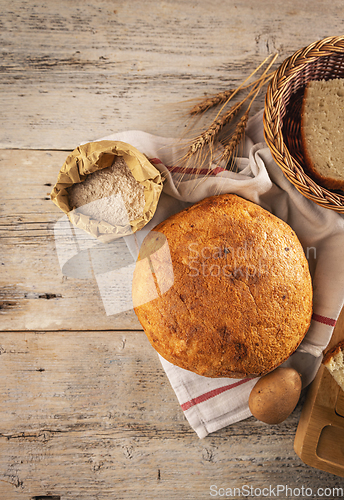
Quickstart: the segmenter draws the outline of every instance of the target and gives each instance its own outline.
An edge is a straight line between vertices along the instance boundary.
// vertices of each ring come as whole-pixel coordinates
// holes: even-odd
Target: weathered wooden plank
[[[139,329],[140,325],[134,312],[123,308],[123,312],[107,316],[103,301],[104,291],[100,291],[94,274],[88,279],[79,279],[73,276],[67,276],[62,273],[57,254],[54,227],[64,214],[51,202],[48,194],[56,181],[58,173],[69,152],[57,151],[38,151],[0,150],[0,179],[1,193],[0,206],[1,210],[0,223],[1,251],[0,320],[2,330],[44,330],[59,329],[68,330],[83,329],[87,330],[106,329]]]
[[[138,497],[149,499],[171,498],[200,499],[210,498],[210,487],[240,488],[246,485],[255,488],[276,487],[281,484],[291,487],[333,487],[341,485],[340,478],[306,467],[293,452],[293,438],[302,405],[280,426],[268,426],[250,418],[215,433],[200,441],[187,422],[158,360],[157,355],[141,332],[16,332],[0,334],[1,399],[0,422],[0,497],[9,500],[26,500],[33,496],[53,494],[61,496],[61,500],[126,499]]]
[[[3,127],[0,134],[0,148],[72,149],[81,142],[95,139],[113,132],[130,129],[140,129],[161,135],[179,137],[184,122],[172,112],[180,101],[219,91],[243,80],[269,53],[280,52],[279,63],[296,50],[322,37],[343,33],[342,0],[333,0],[324,7],[323,2],[299,1],[277,2],[270,0],[258,3],[254,0],[234,2],[230,0],[192,3],[177,0],[162,2],[134,0],[130,2],[98,0],[92,1],[29,2],[25,0],[14,0],[2,6],[0,41],[2,60],[0,72],[0,105]],[[262,93],[257,104],[262,107],[264,97]]]
[[[130,426],[134,422],[151,425],[165,420],[169,424],[180,422],[183,426],[185,420],[179,408],[174,394],[164,374],[155,352],[142,332],[90,332],[22,332],[0,333],[0,363],[2,376],[0,381],[1,389],[2,408],[8,408],[2,413],[0,421],[1,433],[6,436],[23,432],[29,434],[41,429],[62,432],[76,431],[81,432],[90,428],[94,429]],[[164,402],[159,411],[159,418],[155,411]],[[12,407],[16,414],[6,411]]]
[[[313,493],[315,498],[318,487],[329,490],[343,487],[340,478],[318,471],[311,471],[295,459],[284,436],[278,435],[262,439],[255,445],[251,436],[222,436],[215,440],[208,439],[206,443],[185,434],[181,437],[172,433],[165,435],[158,433],[151,437],[138,436],[135,431],[123,432],[119,435],[108,431],[96,433],[91,432],[48,435],[44,437],[19,438],[7,440],[0,439],[1,471],[0,491],[6,500],[26,500],[42,494],[59,495],[62,500],[106,500],[110,498],[128,500],[134,498],[158,500],[162,498],[191,500],[211,498],[210,491],[221,491],[231,488],[232,492],[247,489],[253,491],[252,497],[274,498],[260,494],[263,489],[268,492],[270,488],[276,493],[278,485],[296,492],[287,496],[280,492],[279,498],[307,498],[299,496],[302,487]],[[245,496],[231,493],[226,496],[239,499]],[[335,494],[327,497],[334,499],[341,496]],[[10,460],[4,463],[4,456],[9,456]],[[247,452],[241,452],[244,446]]]

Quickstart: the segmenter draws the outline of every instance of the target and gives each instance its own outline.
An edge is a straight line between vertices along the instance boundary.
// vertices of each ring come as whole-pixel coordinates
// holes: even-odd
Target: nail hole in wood
[[[61,497],[59,496],[54,495],[52,496],[42,496],[41,495],[37,496],[31,497],[31,500],[61,500]]]

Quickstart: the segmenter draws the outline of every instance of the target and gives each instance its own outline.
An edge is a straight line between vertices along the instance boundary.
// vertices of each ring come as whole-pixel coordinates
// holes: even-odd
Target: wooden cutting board
[[[325,367],[321,365],[316,377],[310,386],[301,415],[294,442],[294,450],[304,463],[319,469],[344,477],[344,393]],[[328,349],[344,338],[344,309],[343,309],[335,327]]]

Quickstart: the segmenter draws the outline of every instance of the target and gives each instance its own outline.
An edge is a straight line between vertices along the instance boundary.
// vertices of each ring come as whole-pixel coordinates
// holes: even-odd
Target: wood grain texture
[[[160,365],[157,355],[141,332],[16,332],[0,334],[0,361],[2,373],[7,375],[0,378],[1,411],[0,420],[0,498],[19,500],[42,494],[60,495],[62,500],[95,500],[143,498],[148,499],[210,499],[210,486],[240,488],[246,485],[258,488],[288,484],[292,488],[302,485],[306,487],[340,487],[340,478],[308,468],[294,455],[291,437],[295,431],[301,406],[280,426],[269,426],[251,418],[228,427],[200,440],[190,428]]]
[[[177,105],[182,101],[223,90],[242,81],[268,54],[279,52],[278,64],[298,49],[323,37],[343,33],[342,0],[334,0],[326,5],[321,1],[288,2],[215,0],[211,2],[185,2],[181,0],[170,0],[162,2],[134,0],[130,2],[101,0],[89,1],[40,1],[14,0],[9,3],[3,2],[0,35],[2,58],[0,73],[0,106],[3,121],[7,125],[0,131],[0,148],[72,149],[81,142],[93,140],[117,131],[138,129],[164,136],[179,137],[184,124],[184,118],[173,112],[178,108],[185,111],[185,106]],[[264,96],[263,92],[256,103],[259,110],[263,105]]]
[[[1,3],[0,36],[0,104],[2,125],[0,132],[0,266],[0,500],[26,500],[43,495],[56,495],[62,500],[178,499],[194,500],[210,498],[210,486],[235,489],[247,485],[260,489],[281,484],[291,487],[332,488],[342,486],[342,479],[303,464],[293,450],[293,440],[305,395],[292,415],[282,425],[270,427],[251,418],[199,440],[188,424],[165,375],[132,310],[107,317],[95,277],[83,280],[62,275],[58,261],[53,230],[62,214],[47,196],[69,151],[79,144],[122,130],[139,129],[158,135],[179,137],[185,125],[186,100],[224,90],[241,82],[269,54],[279,52],[278,64],[297,49],[323,37],[343,33],[342,0],[324,1],[221,0],[195,2],[142,0],[44,1],[15,0]],[[260,94],[254,110],[263,108],[264,92]]]
[[[54,243],[53,226],[62,214],[46,197],[67,154],[62,151],[37,151],[5,150],[0,153],[1,185],[7,187],[1,199],[2,213],[1,218],[2,240],[1,244],[2,286],[1,328],[8,331],[0,334],[0,400],[0,497],[18,500],[41,494],[57,494],[64,500],[121,498],[128,499],[139,494],[144,498],[209,498],[210,485],[239,488],[248,483],[256,488],[283,483],[294,484],[302,478],[304,485],[338,485],[337,478],[307,468],[295,455],[292,445],[301,405],[282,426],[270,428],[252,418],[224,429],[200,441],[188,424],[156,356],[142,331],[137,332],[104,330],[135,330],[136,318],[132,311],[116,317],[106,317],[95,281],[63,278],[58,262]]]
[[[294,448],[299,457],[307,464],[338,475],[344,478],[344,420],[343,409],[344,393],[326,368],[322,365],[310,387],[300,418],[294,442]],[[341,313],[335,326],[331,340],[325,352],[344,339],[344,308]]]

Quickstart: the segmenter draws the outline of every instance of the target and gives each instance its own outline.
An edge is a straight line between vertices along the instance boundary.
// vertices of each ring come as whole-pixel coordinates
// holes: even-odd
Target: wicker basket
[[[324,79],[344,78],[344,36],[342,37],[329,37],[314,43],[300,50],[284,61],[276,71],[269,85],[265,99],[264,120],[264,135],[273,157],[291,183],[307,198],[322,206],[344,214],[344,193],[329,190],[316,183],[308,174],[305,165],[300,137],[300,115],[303,96],[305,87],[308,81]]]

